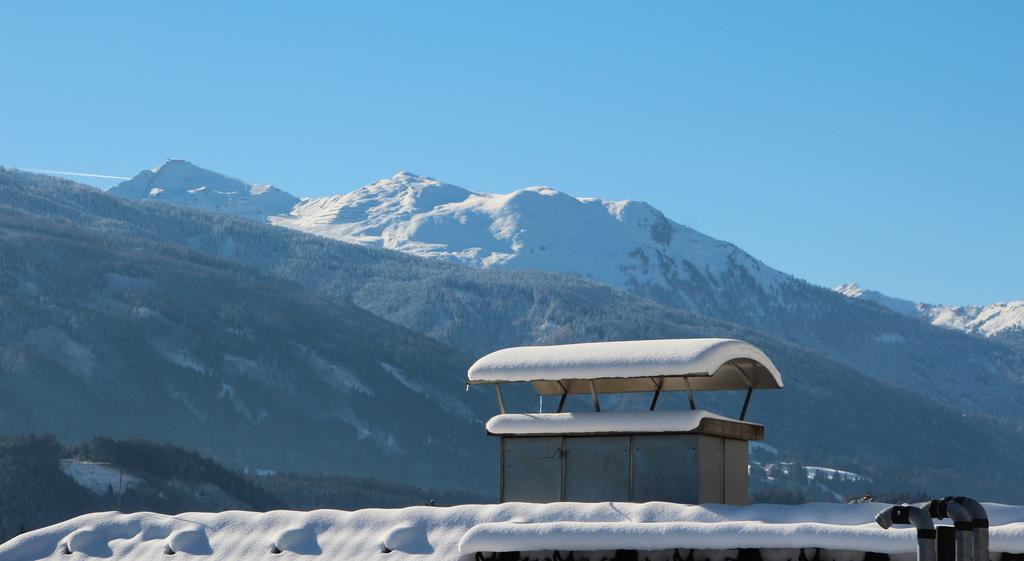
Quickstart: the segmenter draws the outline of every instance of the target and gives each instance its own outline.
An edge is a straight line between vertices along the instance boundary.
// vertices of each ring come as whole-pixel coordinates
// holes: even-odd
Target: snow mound
[[[60,549],[65,553],[83,553],[90,556],[96,556],[100,557],[109,555],[110,549],[108,543],[116,534],[112,532],[99,531],[94,527],[86,526],[69,533],[61,543],[62,547]]]
[[[284,529],[277,534],[273,540],[271,551],[279,553],[287,551],[299,554],[314,555],[322,553],[321,549],[318,542],[316,533],[312,528],[303,526],[297,526]]]
[[[492,417],[486,424],[487,431],[492,434],[557,434],[690,432],[696,430],[704,419],[710,418],[730,421],[736,423],[744,422],[725,417],[703,410],[681,410],[679,411],[641,411],[579,412],[523,414],[505,414]]]
[[[902,552],[908,535],[916,535],[913,530],[898,530],[880,533],[872,525],[842,526],[817,523],[777,524],[759,524],[748,522],[656,522],[640,524],[632,523],[555,522],[532,524],[493,523],[474,526],[459,542],[459,553],[556,550],[593,551],[622,549],[639,550],[770,548],[816,548]]]
[[[883,503],[727,506],[723,505],[688,505],[656,503],[579,503],[474,505],[345,511],[188,513],[172,516],[149,513],[122,514],[111,512],[90,514],[18,536],[0,546],[0,558],[5,561],[62,560],[69,551],[80,559],[103,557],[115,560],[153,560],[172,551],[201,556],[209,561],[272,560],[298,555],[308,559],[410,560],[471,559],[474,552],[568,550],[703,548],[712,549],[817,547],[886,553],[913,553],[917,545],[914,531],[910,529],[881,530],[872,518],[887,505]],[[991,522],[991,551],[1024,553],[1024,507],[986,504]]]
[[[185,553],[196,555],[205,555],[212,552],[206,533],[200,528],[182,528],[171,533],[166,539],[164,550],[166,554]]]
[[[731,339],[708,338],[601,342],[506,348],[491,353],[477,360],[467,372],[470,383],[489,382],[512,382],[572,380],[598,380],[604,378],[644,378],[648,380],[662,376],[700,375],[691,379],[694,389],[747,389],[752,384],[754,388],[783,388],[782,375],[765,354],[749,343]],[[731,364],[738,361],[754,363],[744,375]],[[672,384],[683,384],[678,380],[668,379],[666,389],[673,389]]]
[[[433,547],[430,545],[425,528],[419,525],[407,524],[400,524],[393,527],[383,536],[382,543],[382,551],[390,552],[396,550],[412,554],[425,554],[433,552]]]

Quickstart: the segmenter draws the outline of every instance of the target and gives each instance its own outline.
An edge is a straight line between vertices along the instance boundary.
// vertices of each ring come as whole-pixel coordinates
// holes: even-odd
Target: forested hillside
[[[471,461],[488,443],[479,437],[481,424],[492,404],[461,390],[469,357],[343,301],[329,301],[294,284],[240,264],[124,232],[124,224],[86,230],[62,219],[6,204],[11,188],[4,184],[0,194],[0,368],[0,430],[3,434],[54,433],[63,439],[78,440],[95,436],[144,437],[187,446],[239,467],[362,475],[431,482],[437,487],[489,488],[490,476],[467,479],[447,465]],[[395,412],[416,411],[416,423]]]
[[[485,500],[473,494],[425,490],[418,487],[373,479],[331,475],[245,474],[229,469],[206,457],[180,447],[139,440],[128,441],[99,438],[67,446],[51,436],[0,437],[0,542],[20,533],[90,512],[113,510],[175,514],[182,512],[238,509],[263,511],[277,509],[311,510],[321,508],[352,510],[374,507],[399,507],[430,503],[446,505]]]

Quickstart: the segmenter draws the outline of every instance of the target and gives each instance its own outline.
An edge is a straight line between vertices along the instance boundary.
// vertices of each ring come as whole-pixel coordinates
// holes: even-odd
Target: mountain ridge
[[[527,187],[503,194],[476,192],[406,172],[400,173],[338,197],[308,199],[287,215],[270,218],[271,223],[350,242],[364,244],[486,268],[497,266],[568,273],[616,286],[660,281],[656,268],[667,259],[678,263],[684,255],[697,269],[717,275],[737,261],[767,286],[787,276],[761,263],[735,246],[674,223],[649,204],[637,200],[612,201],[589,197],[576,197],[546,186]],[[307,209],[332,205],[335,218],[326,224],[317,213],[308,213]]]
[[[241,181],[199,167],[183,160],[173,160],[110,188],[110,193],[134,200],[150,200],[229,213],[335,239],[480,267],[504,266],[568,273],[617,286],[665,282],[661,269],[670,268],[675,276],[688,276],[684,259],[700,272],[718,276],[738,262],[766,286],[788,277],[732,245],[675,223],[648,203],[630,200],[612,201],[589,197],[576,197],[545,186],[528,187],[503,194],[476,192],[404,170],[344,194],[298,199],[280,190],[295,202],[287,211],[280,204],[244,194]],[[585,243],[601,248],[599,254],[578,251]],[[216,189],[205,186],[210,178],[222,178]],[[157,194],[151,193],[157,184],[167,186]],[[215,204],[210,201],[208,191],[220,197]]]
[[[1024,341],[1024,300],[1007,301],[979,306],[970,305],[964,306],[927,304],[889,296],[877,291],[865,289],[854,283],[847,283],[833,289],[838,293],[850,298],[873,302],[902,314],[920,319],[932,325],[983,337],[1004,340],[1012,344]]]
[[[298,198],[269,184],[246,183],[241,180],[200,167],[182,159],[168,159],[163,164],[140,172],[130,180],[123,181],[110,188],[109,192],[129,199],[150,200],[222,212],[227,212],[259,221],[269,215],[284,213],[300,202]]]
[[[1024,421],[1024,414],[1015,404],[1024,399],[1024,366],[1018,349],[941,328],[866,301],[850,298],[773,269],[729,242],[719,241],[672,221],[646,203],[579,198],[545,187],[524,188],[504,195],[478,193],[404,171],[344,195],[304,200],[294,212],[258,220],[367,247],[398,250],[406,254],[488,270],[539,270],[570,275],[622,289],[660,304],[740,325],[813,349],[854,369],[972,413],[1009,416]],[[399,323],[455,345],[466,343],[444,339],[446,327],[430,316],[437,304],[423,303],[422,317],[413,320],[411,302],[400,309],[367,293],[358,304]],[[964,371],[984,381],[964,393],[962,383]]]
[[[797,278],[770,267],[733,245],[669,220],[664,214],[644,201],[576,197],[545,186],[527,187],[503,194],[477,192],[404,170],[346,193],[301,199],[272,186],[248,183],[205,169],[184,160],[171,160],[112,187],[109,192],[126,198],[157,201],[227,213],[348,242],[485,268],[498,266],[535,269],[573,274],[615,286],[641,288],[648,294],[664,288],[673,276],[686,276],[689,268],[719,276],[737,261],[762,285],[770,286]],[[1008,330],[1024,330],[1024,299],[979,306],[932,305],[892,297],[848,283],[833,290],[845,296],[875,302],[904,315],[921,317],[933,325],[989,337]],[[585,232],[585,242],[601,248],[601,253],[573,259],[582,244],[579,239],[564,243],[566,232]],[[675,237],[684,239],[686,247],[667,252]],[[612,267],[595,268],[594,263],[614,257]],[[559,251],[550,245],[561,242],[573,251]],[[585,223],[575,217],[586,213],[593,222]],[[623,241],[608,238],[626,238],[628,247],[620,247]],[[621,230],[609,237],[604,233],[617,228]],[[550,224],[557,224],[561,230],[550,231]],[[650,272],[661,267],[661,275]],[[220,198],[214,202],[208,192]],[[168,190],[153,186],[168,185]]]

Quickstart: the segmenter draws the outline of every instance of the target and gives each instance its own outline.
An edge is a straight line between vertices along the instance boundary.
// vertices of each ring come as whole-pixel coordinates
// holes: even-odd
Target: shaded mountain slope
[[[67,446],[51,436],[21,436],[0,439],[0,543],[18,534],[87,513],[114,510],[119,506],[122,512],[153,512],[172,515],[183,512],[212,512],[238,509],[264,511],[278,509],[312,510],[322,508],[350,510],[377,507],[401,507],[425,504],[432,500],[438,505],[450,505],[468,501],[481,502],[481,498],[473,495],[439,492],[381,480],[343,476],[279,474],[246,475],[185,448],[141,440],[118,440],[98,438]]]
[[[9,206],[10,185],[0,185],[0,355],[0,429],[5,434],[50,432],[71,440],[103,435],[120,437],[139,436],[188,446],[235,465],[306,472],[330,472],[429,481],[440,487],[485,486],[486,477],[469,480],[447,468],[450,461],[470,461],[478,455],[466,442],[477,443],[488,403],[462,391],[460,381],[470,360],[457,352],[342,301],[330,302],[293,284],[241,265],[174,245],[126,235],[121,228],[87,230],[49,215],[42,216]]]

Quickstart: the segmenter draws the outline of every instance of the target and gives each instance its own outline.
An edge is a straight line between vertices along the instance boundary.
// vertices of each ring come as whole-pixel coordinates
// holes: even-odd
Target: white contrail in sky
[[[51,170],[33,169],[26,169],[25,171],[48,174],[71,176],[86,177],[109,179],[126,180],[131,179],[130,177],[114,176],[110,175],[76,172]]]

